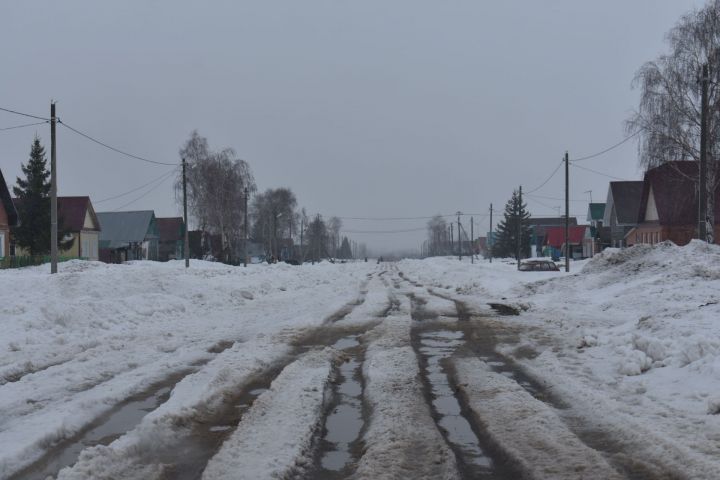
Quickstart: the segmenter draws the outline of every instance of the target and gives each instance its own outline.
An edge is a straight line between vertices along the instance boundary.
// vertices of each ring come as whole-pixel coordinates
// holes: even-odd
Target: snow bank
[[[183,380],[157,415],[179,418],[196,413],[195,408],[208,409],[225,391],[243,383],[244,376],[259,371],[287,353],[287,332],[315,327],[336,310],[357,298],[361,282],[376,268],[367,264],[273,265],[252,265],[245,268],[192,260],[190,269],[184,269],[184,262],[136,262],[120,265],[109,265],[97,262],[72,261],[60,264],[58,275],[49,275],[49,265],[0,272],[0,318],[3,324],[0,353],[0,479],[35,461],[59,441],[73,436],[127,398],[141,393],[183,372],[198,371]]]
[[[320,426],[325,400],[325,391],[331,372],[332,349],[314,352],[305,355],[285,368],[273,382],[270,389],[257,398],[229,440],[225,442],[220,450],[210,461],[202,476],[203,480],[285,478],[303,470],[303,466],[312,461],[310,450],[313,435]]]

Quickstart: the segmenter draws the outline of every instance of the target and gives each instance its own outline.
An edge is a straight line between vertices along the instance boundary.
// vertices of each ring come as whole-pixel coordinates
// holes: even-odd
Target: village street
[[[428,478],[713,478],[720,467],[720,423],[710,410],[717,397],[712,382],[697,382],[698,374],[717,371],[717,340],[710,338],[684,350],[685,366],[673,362],[670,330],[661,328],[658,315],[667,305],[646,310],[655,336],[631,337],[634,348],[620,349],[629,331],[620,312],[611,312],[607,325],[590,322],[592,303],[581,309],[581,288],[592,288],[603,299],[601,280],[639,261],[646,265],[664,248],[663,258],[686,261],[696,244],[685,247],[634,249],[635,257],[610,251],[586,264],[583,273],[519,272],[505,262],[475,264],[450,258],[389,263],[252,266],[246,269],[195,261],[187,272],[180,262],[113,265],[70,261],[57,276],[47,276],[43,267],[1,273],[2,292],[15,285],[13,299],[5,292],[2,314],[5,324],[0,367],[0,478],[188,478]],[[24,303],[28,284],[46,285],[50,301]],[[575,291],[565,304],[543,290],[553,285]],[[521,314],[502,315],[487,304],[498,302]],[[646,273],[643,281],[660,289],[660,282]],[[665,360],[646,360],[665,348]],[[630,318],[636,313],[618,301]],[[634,303],[644,308],[636,289]],[[713,263],[720,257],[714,246]]]

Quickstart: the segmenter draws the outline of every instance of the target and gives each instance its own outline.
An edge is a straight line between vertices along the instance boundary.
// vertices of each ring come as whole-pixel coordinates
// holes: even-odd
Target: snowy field
[[[488,455],[483,478],[514,478],[518,471],[530,478],[574,478],[568,471],[585,471],[583,478],[627,478],[635,471],[654,472],[649,478],[713,479],[720,467],[720,247],[693,243],[683,248],[665,244],[607,251],[591,260],[571,263],[572,272],[518,272],[512,262],[439,258],[383,264],[365,263],[233,267],[197,261],[186,271],[182,262],[112,265],[77,261],[60,264],[60,273],[51,277],[47,266],[0,272],[0,478],[110,479],[115,478],[472,478],[462,444],[446,426],[463,416],[472,427],[472,447]],[[332,477],[318,452],[328,448],[326,417],[347,407],[341,391],[350,385],[338,365],[356,361],[362,408],[358,439],[347,439],[334,458],[348,458]],[[518,316],[499,316],[487,304],[502,303],[518,308]],[[449,406],[436,393],[449,384],[459,400]],[[431,356],[439,352],[452,362]]]

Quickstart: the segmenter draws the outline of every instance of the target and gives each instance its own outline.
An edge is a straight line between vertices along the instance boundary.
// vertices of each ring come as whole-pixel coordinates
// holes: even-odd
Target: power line
[[[175,166],[180,164],[178,163],[173,163],[161,162],[149,159],[132,154],[111,146],[92,137],[72,127],[66,123],[58,119],[58,122],[70,130],[79,135],[93,142],[111,150],[115,152],[126,156],[135,159],[149,163],[154,164],[160,165]]]
[[[31,126],[35,126],[39,125],[46,124],[49,122],[47,121],[43,121],[39,122],[31,123],[27,124],[19,125],[8,127],[0,128],[0,131],[4,131],[9,130],[22,128]]]
[[[561,160],[557,167],[553,171],[548,178],[537,187],[533,189],[526,192],[526,195],[535,192],[539,190],[547,184],[554,176],[563,164],[564,160]]]
[[[419,228],[399,230],[347,230],[343,229],[341,232],[351,234],[387,234],[406,233],[413,232],[426,231],[427,227],[424,226]]]
[[[25,113],[5,108],[1,107],[0,106],[0,111],[4,111],[10,113],[27,117],[45,121],[50,121],[50,119],[45,117],[42,117]]]
[[[533,198],[539,198],[552,200],[563,201],[566,199],[559,197],[554,197],[542,195],[530,194],[525,194],[525,196]],[[576,202],[583,203],[587,202],[587,200],[575,199],[570,199],[571,202]]]
[[[171,173],[173,172],[168,172],[167,177],[163,179],[146,192],[138,197],[123,205],[112,210],[114,213],[140,200],[148,195],[155,190],[168,179],[171,178]]]
[[[177,171],[177,167],[167,172],[162,175],[140,186],[133,189],[117,195],[99,200],[93,201],[94,204],[97,204],[116,199],[122,197],[146,187],[162,179],[167,175],[169,175]]]
[[[617,177],[601,172],[585,167],[578,165],[571,164],[573,167],[588,171],[593,173],[613,179],[621,181],[626,181],[626,179],[621,178]]]
[[[575,159],[571,159],[570,162],[576,162],[588,160],[602,155],[622,145],[637,135],[642,131],[637,129],[637,131],[625,138],[619,142],[601,151],[594,154],[589,155]]]

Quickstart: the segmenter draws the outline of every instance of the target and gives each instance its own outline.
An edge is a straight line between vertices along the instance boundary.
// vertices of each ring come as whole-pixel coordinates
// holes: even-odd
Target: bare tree
[[[448,225],[445,219],[440,215],[436,215],[427,222],[428,240],[428,255],[433,256],[442,255],[447,253],[449,239],[448,238]]]
[[[327,223],[328,235],[328,242],[330,250],[328,253],[333,257],[337,257],[339,252],[340,244],[340,231],[342,227],[342,220],[335,216],[329,218]]]
[[[714,193],[718,184],[717,160],[720,147],[718,138],[720,128],[720,0],[711,0],[705,7],[685,15],[667,35],[670,52],[644,64],[637,73],[633,83],[640,88],[641,94],[639,108],[625,124],[629,134],[639,132],[639,156],[641,166],[647,169],[669,162],[681,160],[700,161],[701,107],[701,92],[699,78],[704,64],[709,65],[710,79],[708,90],[708,153],[707,212],[710,222],[714,226]]]
[[[246,187],[250,193],[255,192],[256,186],[249,166],[245,161],[238,159],[234,150],[227,148],[220,151],[212,151],[206,138],[199,135],[197,131],[193,131],[189,139],[180,150],[180,155],[187,163],[187,194],[190,214],[200,229],[220,236],[222,244],[223,261],[230,261],[239,251],[243,227],[244,207],[243,195]],[[182,202],[182,178],[180,175],[175,182],[176,200]]]
[[[253,234],[254,239],[263,243],[268,254],[276,258],[280,257],[281,249],[279,244],[284,239],[290,238],[293,230],[295,229],[297,200],[293,192],[288,188],[278,188],[276,189],[268,189],[264,192],[255,196],[252,208],[254,221]]]

